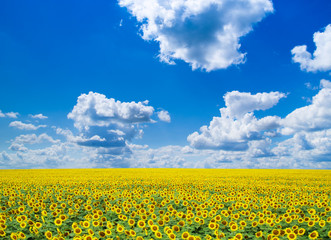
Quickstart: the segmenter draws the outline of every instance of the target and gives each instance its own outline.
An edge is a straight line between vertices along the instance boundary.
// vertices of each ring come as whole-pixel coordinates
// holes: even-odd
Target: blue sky
[[[327,0],[307,1],[201,1],[120,0],[116,1],[5,1],[0,2],[0,168],[126,167],[292,168],[329,168],[331,157],[331,111],[326,107],[331,101],[330,84],[331,60],[331,2]]]

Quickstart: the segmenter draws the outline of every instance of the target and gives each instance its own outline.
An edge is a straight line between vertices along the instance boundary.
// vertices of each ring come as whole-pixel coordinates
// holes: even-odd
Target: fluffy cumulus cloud
[[[147,122],[152,122],[151,116],[154,112],[154,108],[152,106],[148,106],[148,101],[140,102],[123,102],[116,100],[112,98],[108,99],[105,95],[92,92],[87,93],[89,94],[83,94],[78,97],[77,103],[74,107],[72,111],[68,114],[68,118],[74,120],[75,127],[81,130],[89,130],[90,127],[109,127],[114,124],[119,126],[123,124],[131,124]]]
[[[314,32],[313,39],[316,46],[316,50],[314,51],[313,55],[308,51],[306,45],[302,45],[294,47],[291,52],[293,56],[293,61],[300,64],[300,69],[308,72],[323,71],[330,71],[331,69],[331,23],[325,27],[324,31],[320,32]]]
[[[158,0],[119,0],[119,5],[127,8],[130,13],[141,23],[142,38],[146,40],[154,40],[158,42],[160,47],[159,59],[162,61],[173,65],[175,59],[179,59],[183,60],[191,65],[193,70],[199,68],[204,69],[208,71],[227,68],[231,65],[245,62],[245,53],[240,52],[240,38],[250,32],[254,24],[260,21],[269,13],[273,12],[273,6],[270,0],[183,0],[172,0],[168,1]]]
[[[327,80],[321,80],[320,87],[320,91],[313,97],[312,102],[308,105],[294,110],[285,117],[281,118],[277,116],[266,116],[259,119],[254,116],[254,111],[259,110],[265,110],[275,105],[285,94],[275,92],[271,93],[252,94],[235,92],[227,93],[224,97],[226,107],[220,109],[221,117],[214,117],[208,126],[204,126],[200,128],[200,132],[195,132],[188,136],[188,141],[191,147],[200,151],[212,150],[215,152],[203,161],[205,167],[212,166],[233,167],[237,164],[243,167],[271,168],[330,168],[329,163],[331,159],[331,112],[329,107],[331,104],[331,82]]]
[[[141,125],[156,122],[151,118],[159,114],[146,102],[131,102],[129,107],[125,103],[106,98],[103,94],[92,93],[81,95],[72,111],[68,116],[73,119],[76,129],[63,129],[58,127],[54,128],[54,136],[45,133],[39,134],[26,134],[20,135],[10,141],[8,150],[0,152],[0,168],[55,168],[120,167],[207,168],[330,168],[331,156],[331,117],[329,108],[331,96],[331,81],[321,79],[319,92],[312,98],[312,102],[303,107],[295,109],[285,117],[273,116],[256,117],[256,111],[264,111],[274,106],[281,101],[286,101],[286,95],[280,92],[258,93],[254,94],[235,91],[224,94],[225,107],[220,109],[220,116],[214,117],[208,126],[202,126],[199,132],[195,132],[188,136],[189,146],[175,146],[171,145],[155,148],[145,145],[134,144],[133,138],[141,135]]]
[[[80,145],[85,146],[109,148],[113,148],[113,150],[103,150],[103,152],[107,151],[109,152],[122,154],[123,149],[127,152],[129,152],[128,144],[132,139],[141,137],[143,133],[142,126],[147,123],[153,123],[156,121],[151,118],[155,112],[154,108],[148,105],[148,101],[138,102],[122,102],[112,98],[108,98],[104,95],[98,93],[90,92],[87,94],[83,94],[79,96],[77,102],[72,111],[68,114],[68,118],[74,120],[74,126],[79,130],[80,134],[75,136],[67,132],[67,136],[73,141]],[[164,112],[160,119],[166,121],[168,116],[170,121],[169,112],[165,111]]]
[[[226,107],[220,109],[222,116],[226,116],[234,118],[239,118],[243,117],[247,113],[252,112],[258,110],[265,110],[270,108],[277,104],[280,99],[287,96],[283,93],[278,92],[262,93],[258,93],[254,95],[250,93],[244,92],[233,91],[225,94],[224,99]]]
[[[36,130],[40,128],[44,128],[47,126],[45,125],[36,125],[29,123],[24,123],[20,121],[14,121],[10,123],[9,126],[12,127],[22,130]]]
[[[331,85],[329,81],[323,80],[322,79],[321,84],[322,89],[312,99],[312,103],[309,105],[295,110],[286,116],[287,117],[281,121],[283,126],[282,133],[285,134],[293,134],[300,131],[317,131],[331,128],[331,112],[330,108],[331,104]]]
[[[250,93],[242,93],[237,91],[233,91],[226,94],[224,97],[226,107],[220,109],[221,116],[213,118],[209,126],[202,126],[200,129],[200,133],[196,132],[189,135],[187,139],[191,146],[198,149],[211,149],[236,150],[240,151],[249,149],[248,141],[264,139],[264,133],[268,134],[271,132],[276,130],[280,125],[280,118],[276,116],[269,116],[259,119],[255,117],[253,112],[257,110],[265,110],[277,104],[280,99],[285,97],[285,94],[277,92],[264,93],[260,93],[253,95]]]
[[[161,121],[168,122],[168,123],[171,122],[171,118],[169,112],[164,110],[163,110],[161,111],[160,111],[157,113],[158,117]]]

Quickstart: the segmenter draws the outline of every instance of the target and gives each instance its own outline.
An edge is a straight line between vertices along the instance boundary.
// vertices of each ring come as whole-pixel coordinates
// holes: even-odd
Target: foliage
[[[330,205],[331,171],[301,170],[221,170],[183,169],[71,169],[69,170],[0,170],[0,239],[7,239],[149,239],[266,239],[270,240],[283,239],[331,239],[331,209]]]

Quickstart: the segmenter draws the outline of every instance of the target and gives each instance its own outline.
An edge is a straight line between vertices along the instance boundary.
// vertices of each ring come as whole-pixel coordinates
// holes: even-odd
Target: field
[[[274,239],[331,239],[331,171],[303,170],[221,170],[179,169],[75,169],[71,170],[0,170],[0,239],[160,239]]]

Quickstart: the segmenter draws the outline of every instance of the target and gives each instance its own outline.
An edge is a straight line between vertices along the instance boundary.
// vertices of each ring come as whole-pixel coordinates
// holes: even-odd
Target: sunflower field
[[[184,239],[188,240],[207,239],[266,239],[270,240],[283,239],[331,239],[331,171],[323,170],[244,170],[162,169],[70,169],[66,170],[0,170],[0,239],[84,239],[88,240],[99,239]]]

